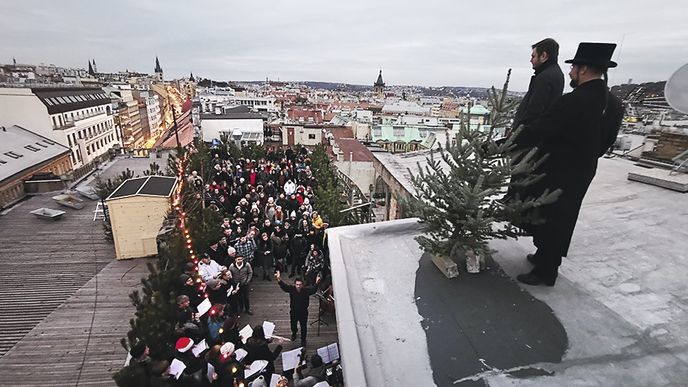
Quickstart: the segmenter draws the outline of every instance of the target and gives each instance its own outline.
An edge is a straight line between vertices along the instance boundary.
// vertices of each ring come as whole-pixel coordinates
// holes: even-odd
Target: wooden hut
[[[148,176],[146,177],[128,179],[117,188],[106,200],[109,215],[112,227],[112,231],[117,259],[126,259],[149,256],[157,254],[156,237],[163,222],[172,205],[172,199],[177,183],[177,179],[173,177],[159,176]]]

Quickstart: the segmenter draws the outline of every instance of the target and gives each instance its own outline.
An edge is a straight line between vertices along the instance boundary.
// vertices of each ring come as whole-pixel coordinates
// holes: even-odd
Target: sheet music
[[[169,370],[169,374],[173,376],[178,380],[183,372],[186,368],[186,365],[182,362],[175,358],[170,365]]]
[[[239,331],[239,336],[240,334],[243,343],[246,344],[247,340],[252,336],[253,332],[253,331],[249,324],[246,325],[246,326]]]
[[[265,337],[267,339],[271,339],[273,336],[275,325],[274,323],[268,321],[264,321],[262,326],[264,331]]]
[[[338,347],[338,343],[333,343],[331,344],[317,349],[317,354],[322,358],[324,363],[329,363],[340,358]]]
[[[207,298],[197,306],[198,314],[199,317],[202,316],[209,311],[212,306],[211,301]]]
[[[238,348],[234,353],[237,361],[240,361],[248,355],[247,351],[242,348]]]
[[[205,339],[202,340],[202,341],[197,344],[193,346],[191,350],[195,357],[199,357],[201,353],[209,348],[208,344],[207,344]]]
[[[295,369],[299,363],[303,347],[298,348],[287,352],[282,352],[282,356],[283,370],[285,371]]]
[[[261,371],[268,365],[268,361],[262,360],[257,360],[250,364],[249,369],[245,371],[245,378],[249,378],[255,374]]]
[[[214,367],[211,363],[207,363],[207,367],[208,367],[207,371],[207,375],[206,375],[209,382],[212,383],[213,381],[213,375],[215,371]]]

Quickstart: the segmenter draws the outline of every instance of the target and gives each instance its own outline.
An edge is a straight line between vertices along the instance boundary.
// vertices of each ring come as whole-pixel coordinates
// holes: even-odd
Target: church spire
[[[158,57],[156,55],[156,60],[155,73],[163,73],[163,71],[160,65]]]
[[[190,76],[189,80],[192,82],[195,82],[195,79],[192,72],[191,71]]]
[[[385,84],[383,81],[382,75],[382,71],[381,68],[377,79],[373,86],[374,86],[374,93],[379,97],[385,96],[384,95],[384,90]]]
[[[95,76],[95,73],[90,59],[88,62],[88,71],[89,75],[94,76]]]
[[[383,81],[382,74],[382,70],[380,69],[378,77],[374,85],[375,86],[379,86],[384,87],[385,85],[385,83]]]

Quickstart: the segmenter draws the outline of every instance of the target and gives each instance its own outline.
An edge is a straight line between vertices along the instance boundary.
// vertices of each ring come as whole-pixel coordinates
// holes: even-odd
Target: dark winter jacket
[[[536,70],[530,81],[529,87],[518,108],[512,126],[514,130],[521,125],[529,125],[542,116],[562,94],[564,86],[564,76],[555,59],[544,63]],[[531,136],[528,132],[524,131],[517,137],[515,141],[521,148],[535,145],[536,139]]]

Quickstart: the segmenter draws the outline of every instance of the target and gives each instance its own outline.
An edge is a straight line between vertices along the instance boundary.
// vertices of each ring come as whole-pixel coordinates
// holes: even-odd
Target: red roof
[[[329,128],[328,126],[327,131],[329,131],[334,136],[335,140],[338,140],[344,138],[353,139],[354,137],[352,128],[348,127],[333,127]]]
[[[177,118],[179,142],[182,147],[185,147],[193,142],[194,130],[191,120],[191,111],[187,109],[181,116]],[[169,149],[176,148],[177,144],[174,129],[174,124],[172,124],[160,138],[155,142],[154,148],[162,148]]]
[[[341,153],[343,153],[343,161],[349,161],[351,155],[352,157],[351,161],[372,162],[373,160],[373,156],[370,150],[356,139],[350,138],[342,138],[340,139],[334,140],[339,147]]]

